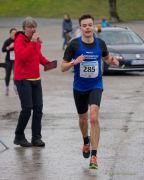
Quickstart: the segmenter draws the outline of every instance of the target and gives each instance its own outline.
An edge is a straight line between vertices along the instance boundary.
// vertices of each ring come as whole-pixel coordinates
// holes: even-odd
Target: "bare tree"
[[[114,0],[109,0],[109,5],[110,17],[110,21],[113,23],[121,21],[120,20],[119,16],[118,16],[116,2],[118,1]]]

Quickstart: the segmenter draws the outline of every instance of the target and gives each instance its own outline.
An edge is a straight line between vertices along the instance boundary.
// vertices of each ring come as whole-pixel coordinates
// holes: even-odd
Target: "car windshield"
[[[110,30],[112,31],[103,31],[99,33],[98,32],[98,37],[99,37],[105,41],[107,45],[119,45],[124,44],[122,45],[127,44],[143,44],[143,41],[138,35],[131,31],[116,31]]]

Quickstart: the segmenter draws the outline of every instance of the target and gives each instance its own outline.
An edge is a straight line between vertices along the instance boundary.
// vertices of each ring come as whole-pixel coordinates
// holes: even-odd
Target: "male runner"
[[[74,74],[73,91],[75,103],[79,117],[79,124],[83,139],[84,144],[83,147],[83,154],[84,158],[88,158],[91,154],[89,168],[92,169],[97,169],[98,166],[97,161],[97,151],[99,140],[100,135],[99,118],[98,120],[99,114],[100,105],[102,94],[103,89],[102,70],[101,71],[102,58],[108,64],[113,63],[111,64],[119,65],[119,61],[108,52],[106,45],[104,41],[94,36],[94,18],[88,14],[84,14],[79,19],[79,23],[81,32],[81,36],[75,39],[73,39],[65,50],[63,60],[61,64],[61,68],[62,72],[68,71],[69,69],[74,68]],[[88,133],[88,106],[90,111],[90,139]],[[91,152],[90,149],[90,143],[91,145]]]

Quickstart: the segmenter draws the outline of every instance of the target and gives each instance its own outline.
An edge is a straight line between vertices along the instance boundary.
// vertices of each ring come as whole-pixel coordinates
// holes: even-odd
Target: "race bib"
[[[10,51],[10,60],[14,60],[15,58],[15,56],[14,51]]]
[[[84,61],[80,63],[80,77],[87,78],[96,78],[98,76],[99,70],[98,65],[98,61]]]

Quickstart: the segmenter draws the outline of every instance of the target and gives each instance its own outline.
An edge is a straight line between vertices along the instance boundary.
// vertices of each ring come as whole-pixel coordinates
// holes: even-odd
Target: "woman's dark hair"
[[[79,19],[79,25],[80,25],[82,20],[87,19],[92,19],[94,23],[94,17],[89,14],[86,14],[82,15]]]
[[[10,33],[13,31],[17,31],[17,29],[16,28],[12,28],[9,30],[9,34]]]

